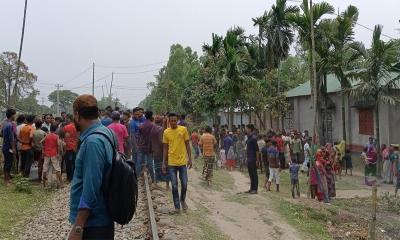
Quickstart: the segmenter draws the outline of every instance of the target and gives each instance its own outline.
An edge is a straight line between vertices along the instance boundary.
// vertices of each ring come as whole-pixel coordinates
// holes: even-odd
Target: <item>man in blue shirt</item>
[[[80,133],[79,141],[80,145],[75,162],[75,169],[71,186],[70,203],[70,215],[69,220],[73,225],[68,238],[70,240],[93,239],[114,239],[114,224],[108,213],[104,198],[104,194],[101,187],[106,173],[112,165],[113,151],[115,150],[104,136],[97,134],[91,134],[94,132],[102,132],[108,135],[111,139],[115,139],[114,135],[109,129],[102,125],[98,119],[99,115],[97,104],[97,100],[91,95],[80,95],[73,104],[74,120],[77,129]]]
[[[245,130],[248,137],[248,138],[246,142],[247,148],[247,154],[248,170],[251,184],[250,188],[251,189],[245,193],[248,193],[253,194],[257,194],[258,186],[257,164],[256,163],[257,156],[257,152],[259,152],[258,144],[257,143],[257,139],[254,133],[254,125],[252,124],[248,124]]]
[[[139,127],[143,124],[146,119],[143,115],[143,109],[138,107],[137,107],[132,110],[133,117],[130,123],[130,130],[129,134],[131,139],[132,147],[132,160],[134,160],[136,165],[139,148],[138,150],[138,143],[140,140],[140,136]]]
[[[15,119],[16,111],[13,109],[7,109],[6,114],[6,120],[3,121],[2,126],[2,131],[3,143],[2,150],[4,158],[4,181],[6,186],[8,186],[11,182],[11,170],[13,162],[13,155],[16,154],[16,130],[14,125],[13,122]]]
[[[111,113],[107,111],[104,113],[104,117],[105,118],[101,119],[101,123],[106,127],[111,124],[113,120],[111,118]]]

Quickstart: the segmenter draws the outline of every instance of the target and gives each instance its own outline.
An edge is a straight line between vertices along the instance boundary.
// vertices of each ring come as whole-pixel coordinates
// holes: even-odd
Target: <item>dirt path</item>
[[[300,239],[296,230],[285,222],[274,210],[270,208],[267,199],[257,195],[242,195],[246,203],[227,200],[231,197],[235,197],[242,192],[248,190],[249,184],[249,180],[239,172],[230,172],[231,177],[234,179],[234,190],[214,191],[208,190],[199,185],[201,180],[199,174],[195,171],[191,171],[190,176],[190,186],[188,203],[191,208],[195,208],[197,203],[206,207],[210,212],[210,218],[224,234],[234,240],[251,239],[258,240],[281,239],[288,239],[293,240]]]

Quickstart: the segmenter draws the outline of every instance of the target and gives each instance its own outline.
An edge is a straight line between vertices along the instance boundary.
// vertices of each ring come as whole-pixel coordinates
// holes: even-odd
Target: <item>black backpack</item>
[[[126,156],[118,151],[118,144],[115,144],[116,140],[112,132],[113,140],[105,133],[100,131],[96,131],[88,135],[98,134],[96,135],[102,135],[111,145],[114,150],[111,168],[108,170],[103,180],[102,186],[103,194],[111,219],[121,225],[128,224],[132,219],[137,207],[138,191],[138,186],[134,162],[126,158]]]

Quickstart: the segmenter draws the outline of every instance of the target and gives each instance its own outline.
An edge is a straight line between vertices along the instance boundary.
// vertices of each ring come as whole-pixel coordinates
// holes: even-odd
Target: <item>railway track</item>
[[[154,240],[158,240],[163,236],[163,232],[159,232],[159,228],[157,222],[161,219],[156,216],[156,214],[154,210],[158,207],[153,202],[154,198],[152,194],[149,182],[149,178],[147,172],[148,171],[144,171],[142,176],[143,180],[142,182],[143,184],[143,189],[142,194],[144,191],[144,195],[145,205],[147,206],[146,210],[148,214],[147,224],[149,228],[148,232],[149,234],[149,239]]]

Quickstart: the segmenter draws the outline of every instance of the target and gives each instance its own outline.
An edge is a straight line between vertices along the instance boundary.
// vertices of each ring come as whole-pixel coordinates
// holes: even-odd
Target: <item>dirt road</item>
[[[252,239],[256,240],[283,239],[293,240],[302,239],[297,231],[289,225],[270,207],[269,200],[257,195],[249,195],[242,193],[248,190],[249,186],[249,179],[245,177],[242,173],[235,171],[229,173],[234,181],[234,187],[231,189],[224,189],[220,191],[211,190],[200,183],[202,180],[198,172],[192,170],[190,174],[188,203],[190,208],[196,208],[196,205],[200,204],[208,209],[210,214],[208,216],[210,221],[216,225],[223,234],[234,240]]]

